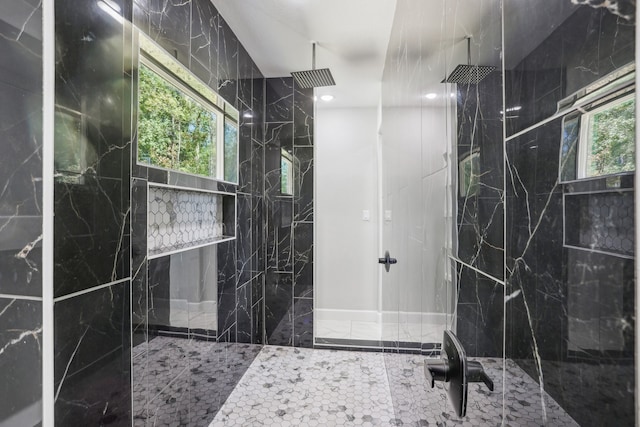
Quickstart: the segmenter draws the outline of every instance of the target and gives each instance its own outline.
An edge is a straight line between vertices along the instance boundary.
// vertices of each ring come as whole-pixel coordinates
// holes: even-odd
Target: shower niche
[[[235,239],[235,215],[236,195],[231,193],[207,191],[178,187],[150,184],[148,191],[147,237],[148,255],[150,259],[220,242]]]

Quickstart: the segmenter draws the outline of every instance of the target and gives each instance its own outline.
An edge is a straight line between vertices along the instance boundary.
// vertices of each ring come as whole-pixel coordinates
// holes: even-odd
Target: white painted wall
[[[315,122],[316,240],[316,310],[357,310],[378,311],[377,216],[377,164],[376,154],[377,132],[377,108],[361,108],[337,109],[317,108]],[[369,210],[370,221],[362,221],[363,210]]]

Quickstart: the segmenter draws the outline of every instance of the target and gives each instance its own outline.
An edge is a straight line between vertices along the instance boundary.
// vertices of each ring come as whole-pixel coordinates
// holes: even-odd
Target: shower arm
[[[312,42],[312,70],[315,70],[316,68],[316,43],[314,42]]]
[[[467,49],[468,65],[471,66],[471,36],[468,36],[466,37],[467,41]]]

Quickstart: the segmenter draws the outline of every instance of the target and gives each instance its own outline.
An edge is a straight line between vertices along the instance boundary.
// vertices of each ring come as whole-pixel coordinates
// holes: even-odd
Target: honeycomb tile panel
[[[148,249],[150,255],[154,255],[171,252],[214,242],[223,238],[223,195],[214,193],[187,190],[172,188],[150,186],[148,194],[149,199],[148,208]]]

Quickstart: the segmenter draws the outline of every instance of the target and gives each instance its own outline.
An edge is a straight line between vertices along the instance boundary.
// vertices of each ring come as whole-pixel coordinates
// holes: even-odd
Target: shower
[[[318,87],[333,86],[336,84],[331,72],[329,68],[316,69],[316,43],[312,41],[312,69],[310,70],[290,72],[292,76],[300,87],[306,89]]]
[[[483,66],[475,64],[471,64],[471,36],[466,36],[465,38],[467,42],[467,64],[459,64],[449,75],[446,79],[441,82],[442,83],[475,84],[477,84],[486,78],[491,72],[495,70],[496,66]]]

